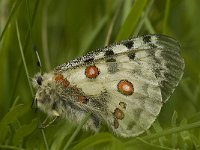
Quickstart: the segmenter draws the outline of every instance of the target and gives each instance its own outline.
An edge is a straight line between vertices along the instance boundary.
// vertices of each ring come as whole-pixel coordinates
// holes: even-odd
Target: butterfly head
[[[49,96],[48,96],[51,91],[53,91],[51,77],[52,79],[52,74],[45,74],[37,73],[32,79],[32,84],[35,90],[36,94],[35,95],[35,99],[34,97],[33,103],[32,105],[36,107],[37,109],[37,107],[41,108],[42,105],[50,102],[51,100]]]
[[[61,94],[62,96],[64,91],[69,91],[70,93],[70,90],[68,90],[70,86],[69,87],[69,82],[62,74],[58,74],[51,72],[50,73],[46,73],[42,75],[38,73],[39,74],[36,74],[32,80],[32,83],[34,88],[36,92],[33,104],[40,108],[45,110],[47,109],[49,110],[54,107],[57,100],[61,99]],[[69,95],[71,94],[67,94],[67,96]]]

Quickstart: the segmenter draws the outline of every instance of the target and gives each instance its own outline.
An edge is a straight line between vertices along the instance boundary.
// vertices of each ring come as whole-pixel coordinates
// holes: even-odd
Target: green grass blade
[[[26,149],[16,147],[16,146],[2,145],[0,145],[0,149],[13,150],[24,150]]]
[[[109,43],[113,29],[115,21],[116,21],[118,14],[119,16],[120,8],[121,10],[122,1],[119,1],[117,7],[113,16],[110,24],[108,30],[106,37],[106,39],[104,45],[105,46],[107,46]]]
[[[144,20],[146,21],[144,22],[147,29],[149,33],[153,34],[157,33],[156,32],[151,23],[148,17]]]
[[[143,23],[144,24],[147,19],[148,21],[148,15],[153,5],[155,0],[151,0],[146,7],[146,9],[142,15],[142,16],[134,32],[134,36],[137,36],[142,27]]]
[[[170,7],[171,0],[166,0],[165,10],[164,15],[163,28],[163,34],[166,34],[167,32],[167,26],[168,22],[167,24],[169,15]]]
[[[10,109],[9,111],[3,118],[0,122],[0,132],[1,134],[0,139],[0,143],[3,143],[5,137],[8,131],[7,125],[13,122],[18,118],[24,114],[27,110],[26,106],[25,108],[23,104],[19,104],[21,105],[18,105]]]
[[[18,130],[17,128],[15,135],[14,133],[13,142],[14,145],[19,145],[20,143],[21,142],[22,142],[24,137],[27,136],[33,132],[36,128],[38,124],[38,120],[37,119],[33,119],[35,120],[31,120],[33,121],[29,124],[21,126]]]
[[[49,56],[50,56],[49,52],[48,41],[48,6],[49,2],[48,2],[44,4],[44,8],[42,14],[43,19],[42,22],[42,37],[43,53],[45,61],[45,66],[47,71],[50,71],[51,69],[51,64]]]
[[[77,150],[85,148],[88,148],[94,146],[94,145],[103,143],[110,142],[113,140],[113,136],[111,134],[107,133],[101,133],[97,134],[93,136],[91,136],[84,140],[82,140],[82,142],[73,147],[73,150]]]
[[[19,80],[18,80],[20,76],[20,74],[22,67],[22,59],[20,59],[17,64],[19,69],[17,70],[16,75],[16,79],[15,77],[14,82],[13,86],[14,85],[11,93],[12,93],[10,96],[10,100],[11,102],[13,98],[14,98],[18,84]],[[30,31],[29,29],[26,35],[25,40],[23,47],[23,49],[26,55],[28,45],[28,41],[30,37]],[[32,22],[31,27],[32,29],[32,26],[35,20],[36,13],[38,8],[39,0],[37,0],[36,3],[35,7],[34,8],[33,16],[31,22]]]
[[[91,113],[87,113],[89,114],[86,114],[85,118],[81,121],[79,125],[76,129],[75,131],[66,144],[63,149],[66,150],[68,149],[71,143],[75,138],[83,126],[86,122],[91,116]]]
[[[12,19],[14,15],[14,14],[20,5],[22,1],[23,0],[17,0],[19,1],[15,1],[15,3],[13,5],[13,9],[12,9],[7,22],[6,23],[6,24],[0,36],[0,43],[2,39],[8,27],[8,26]]]
[[[94,41],[98,34],[102,29],[105,25],[108,19],[108,15],[107,15],[103,17],[99,22],[97,26],[90,36],[85,37],[85,39],[83,39],[83,40],[80,47],[82,47],[82,50],[80,51],[79,52],[77,55],[81,55],[85,53],[89,48]]]
[[[136,141],[137,142],[132,143],[128,143],[126,144],[127,150],[175,150],[173,149],[162,146],[156,144],[150,143],[146,141],[141,138],[137,138]]]
[[[130,12],[128,16],[120,30],[118,35],[116,39],[117,42],[123,39],[127,39],[135,30],[137,26],[137,24],[139,20],[146,5],[147,1],[148,0],[135,0]]]
[[[19,30],[17,20],[16,22],[16,28],[18,41],[21,55],[24,66],[24,67],[26,74],[26,75],[29,85],[32,96],[33,97],[34,93],[33,95],[33,91],[30,79],[29,78],[29,74],[26,63],[23,50],[21,42]]]
[[[47,141],[46,136],[43,129],[41,129],[42,136],[44,141],[46,150],[49,150],[49,146]]]
[[[181,132],[186,130],[190,130],[196,128],[200,128],[200,121],[199,121],[185,125],[181,125],[180,127],[175,127],[170,129],[164,130],[161,132],[153,134],[150,134],[146,136],[141,137],[141,139],[146,140],[151,140],[156,139],[160,137],[176,133]],[[135,142],[137,141],[137,137],[135,140],[135,138],[131,140],[126,143],[126,144],[130,144]]]
[[[165,130],[159,133],[157,133],[143,137],[142,139],[147,140],[155,139],[156,138],[167,135],[183,131],[192,129],[196,128],[200,128],[200,121],[192,123],[191,124],[183,125],[179,127],[177,127],[170,129]]]

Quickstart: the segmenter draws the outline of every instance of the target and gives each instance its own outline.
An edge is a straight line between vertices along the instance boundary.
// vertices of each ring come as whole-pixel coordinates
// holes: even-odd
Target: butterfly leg
[[[46,117],[45,120],[44,120],[39,128],[43,129],[48,127],[56,121],[59,117],[60,116],[54,116],[54,117],[51,121],[47,122],[47,121],[49,117]]]

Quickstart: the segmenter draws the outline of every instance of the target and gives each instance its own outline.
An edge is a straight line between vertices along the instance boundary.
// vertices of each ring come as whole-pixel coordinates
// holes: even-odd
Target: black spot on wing
[[[115,58],[111,57],[107,57],[109,58],[106,58],[106,63],[108,72],[112,74],[116,73],[118,70],[118,65]]]
[[[104,56],[106,57],[110,57],[114,55],[114,54],[113,50],[110,49],[106,51],[105,52]]]
[[[152,42],[151,38],[153,37],[151,35],[147,35],[143,37],[143,39],[144,43],[149,45],[152,49],[157,48],[157,46],[153,43]]]
[[[147,43],[151,43],[151,36],[149,35],[147,35],[143,37],[143,40],[145,44]]]
[[[125,45],[128,49],[131,49],[133,47],[134,43],[133,41],[125,41],[121,44]]]
[[[129,53],[128,56],[130,60],[134,60],[135,58],[135,53]]]
[[[118,65],[114,56],[114,54],[113,50],[109,49],[106,51],[105,50],[105,54],[104,54],[107,67],[108,72],[111,73],[116,73],[118,70]]]

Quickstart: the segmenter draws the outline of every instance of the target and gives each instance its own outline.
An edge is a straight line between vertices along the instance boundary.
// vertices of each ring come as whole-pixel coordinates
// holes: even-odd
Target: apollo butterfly
[[[115,135],[123,137],[134,137],[146,131],[153,123],[158,116],[163,105],[167,101],[182,77],[184,68],[184,61],[180,55],[180,47],[177,41],[169,37],[161,35],[146,35],[126,40],[89,53],[83,56],[61,65],[57,67],[52,72],[42,74],[37,74],[33,80],[33,84],[36,90],[35,100],[39,108],[51,116],[59,117],[61,116],[67,119],[73,123],[79,123],[89,111],[92,114],[83,127],[84,128],[96,131],[99,129],[102,124],[106,124],[108,127]]]

